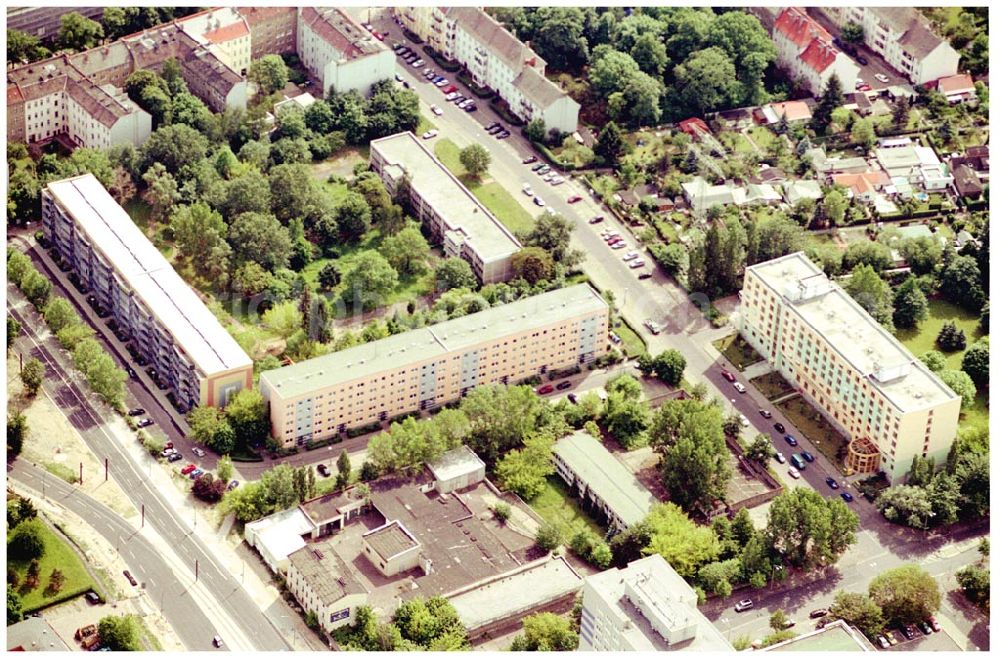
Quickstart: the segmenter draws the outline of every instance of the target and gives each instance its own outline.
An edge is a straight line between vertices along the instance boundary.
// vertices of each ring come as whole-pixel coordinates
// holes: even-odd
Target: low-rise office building
[[[947,40],[934,33],[927,19],[915,7],[889,6],[846,6],[842,5],[816,9],[842,28],[849,23],[860,25],[863,29],[865,44],[884,59],[888,64],[908,78],[914,84],[922,84],[957,73],[960,56]]]
[[[553,460],[558,474],[577,495],[602,513],[608,520],[610,526],[620,531],[642,521],[656,503],[656,499],[644,485],[595,438],[582,430],[557,441],[553,449]]]
[[[393,11],[405,27],[423,39],[446,58],[461,63],[477,85],[494,90],[508,105],[512,113],[527,122],[540,118],[548,129],[555,128],[565,133],[574,133],[577,129],[580,105],[557,85],[545,77],[546,62],[527,45],[520,41],[484,10],[476,7],[424,7],[398,7]]]
[[[608,304],[590,286],[582,284],[522,299],[508,304],[262,373],[259,387],[269,407],[272,436],[283,446],[294,446],[329,438],[350,428],[387,420],[405,413],[434,408],[458,399],[478,385],[514,383],[550,371],[590,362],[607,352]]]
[[[846,465],[857,472],[884,470],[890,482],[898,482],[906,475],[915,456],[934,458],[937,464],[943,464],[956,436],[961,399],[942,381],[804,255],[800,252],[748,267],[741,295],[740,333],[764,357],[849,440]]]
[[[360,582],[353,576],[353,572],[337,554],[332,542],[325,541],[310,544],[296,551],[288,557],[288,567],[285,584],[304,610],[315,614],[319,623],[325,631],[330,632],[342,626],[354,624],[357,610],[367,602],[368,592]]]
[[[130,335],[137,350],[146,357],[180,402],[186,406],[203,405],[222,406],[240,389],[252,387],[253,365],[251,360],[208,309],[91,173],[50,183],[42,192],[42,225],[45,233],[100,305],[109,310],[121,329]]]
[[[587,577],[583,589],[579,650],[612,652],[621,651],[683,651],[734,652],[733,646],[726,639],[697,608],[697,594],[658,553],[632,562],[624,569],[615,568]]]
[[[512,258],[522,247],[517,239],[421,142],[412,132],[405,132],[372,141],[370,145],[370,163],[373,170],[379,174],[390,195],[394,195],[402,181],[408,181],[410,207],[415,217],[427,226],[433,239],[442,242],[445,256],[462,258],[469,262],[479,281],[484,284],[505,281],[512,276]]]
[[[363,95],[367,95],[375,83],[393,78],[395,68],[394,54],[385,44],[375,38],[342,9],[329,7],[299,7],[296,35],[296,50],[303,64],[319,81],[323,94],[356,91]]]

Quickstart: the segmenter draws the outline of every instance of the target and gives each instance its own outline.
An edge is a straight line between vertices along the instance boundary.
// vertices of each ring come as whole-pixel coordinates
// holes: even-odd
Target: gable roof
[[[784,116],[788,122],[796,121],[809,120],[812,116],[809,106],[803,101],[785,101],[787,102],[772,103],[771,105],[778,117]]]
[[[775,23],[774,29],[775,33],[780,34],[794,43],[801,49],[807,46],[811,41],[818,39],[828,42],[832,42],[832,36],[817,22],[807,15],[804,9],[796,7],[789,7],[782,11]]]
[[[569,95],[560,87],[533,68],[525,67],[515,79],[513,85],[520,90],[524,97],[531,101],[540,108],[547,108],[557,101]],[[578,105],[575,100],[570,99],[571,102]]]
[[[839,51],[832,43],[823,41],[819,39],[814,39],[809,42],[807,47],[800,53],[799,58],[805,64],[818,73],[821,73],[834,63]]]
[[[350,15],[338,8],[324,7],[302,7],[300,15],[302,21],[321,38],[340,52],[345,59],[353,59],[378,52],[387,48],[383,43],[376,40],[353,19]]]
[[[961,164],[953,169],[954,177],[954,184],[959,193],[964,196],[977,196],[983,192],[984,188],[977,174],[972,168],[965,164]]]
[[[879,171],[872,172],[837,174],[832,177],[834,183],[847,188],[857,195],[875,192],[877,188],[887,185],[890,181],[888,176],[885,172]]]
[[[972,78],[969,74],[965,73],[944,77],[937,80],[937,90],[947,96],[962,93],[975,92],[975,87]]]
[[[526,66],[533,67],[544,70],[546,62],[539,57],[533,50],[518,39],[482,9],[470,6],[466,7],[451,7],[444,10],[445,16],[454,21],[488,48],[492,54],[502,60],[507,66],[516,71]]]

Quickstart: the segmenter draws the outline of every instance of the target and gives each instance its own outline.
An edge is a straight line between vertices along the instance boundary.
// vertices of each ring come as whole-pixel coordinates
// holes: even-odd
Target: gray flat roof
[[[446,452],[433,462],[426,464],[437,481],[447,481],[485,467],[485,464],[474,451],[464,444]]]
[[[641,482],[595,438],[581,430],[557,441],[553,452],[562,459],[574,473],[629,526],[643,520],[657,500]]]
[[[405,132],[372,141],[370,145],[371,149],[380,153],[387,163],[401,167],[409,176],[412,188],[432,207],[450,229],[462,229],[466,237],[466,241],[486,263],[512,255],[521,249],[521,245],[514,235],[435,157],[412,132]]]
[[[415,548],[419,548],[420,544],[405,528],[398,520],[393,520],[382,526],[364,534],[363,538],[382,559],[388,561],[397,556]]]
[[[350,594],[362,594],[367,592],[363,585],[354,577],[352,571],[336,553],[333,542],[328,540],[309,544],[289,555],[290,566],[294,566],[301,574],[324,605],[331,605]]]
[[[905,413],[926,408],[955,399],[957,395],[949,388],[891,334],[871,317],[853,298],[835,283],[827,281],[822,271],[800,251],[783,257],[749,267],[772,289],[787,300],[789,308],[817,332],[852,366],[891,402]],[[794,302],[787,298],[787,288],[808,277],[826,285],[827,291],[802,301]],[[896,376],[883,378],[872,377],[875,373],[893,371]]]
[[[47,184],[47,189],[76,223],[93,247],[104,255],[121,278],[172,337],[177,347],[189,356],[195,365],[206,375],[253,365],[250,358],[135,224],[131,218],[91,173]]]
[[[594,311],[607,310],[607,302],[587,284],[579,284],[527,298],[424,328],[417,329],[280,368],[261,373],[261,384],[267,383],[273,391],[285,399],[297,398],[320,388],[361,379],[411,363],[437,358],[518,332],[547,326],[568,318]]]

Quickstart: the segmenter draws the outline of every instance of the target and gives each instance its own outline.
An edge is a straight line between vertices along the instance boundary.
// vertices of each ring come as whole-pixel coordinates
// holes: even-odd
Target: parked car
[[[144,428],[152,425],[155,423],[151,419],[147,418],[142,418],[137,424],[137,428]]]
[[[629,268],[634,269],[638,269],[643,267],[646,265],[644,260],[640,259],[629,264]]]
[[[742,612],[753,608],[755,603],[750,599],[745,599],[738,602],[735,606],[736,612]]]
[[[134,587],[138,585],[138,582],[130,572],[129,570],[123,570],[123,574],[130,584]]]
[[[802,456],[807,462],[814,462],[815,458],[810,452],[804,450],[800,452]]]
[[[526,196],[531,197],[535,196],[533,189],[530,185],[524,184],[522,187],[522,191]]]
[[[936,632],[940,632],[941,628],[935,617],[931,616],[927,621],[935,633]]]
[[[431,105],[430,108],[433,114],[437,116],[441,116],[443,113],[443,111],[439,106],[435,105]]]
[[[839,485],[836,479],[832,477],[827,477],[825,480],[826,484],[832,489],[839,489]]]
[[[798,444],[797,440],[794,436],[790,434],[786,434],[784,437],[785,441],[791,446],[797,446]]]
[[[780,464],[785,464],[786,460],[782,453],[778,452],[776,452],[774,457],[776,461]]]
[[[441,89],[442,93],[443,93],[447,96],[453,94],[457,94],[457,86],[451,84]]]
[[[172,463],[173,462],[179,461],[183,459],[183,455],[178,452],[174,452],[167,457],[167,461]]]
[[[223,642],[221,638],[217,635],[215,635],[212,640],[213,646],[217,648],[221,648],[223,644]]]
[[[462,109],[467,113],[476,111],[478,109],[477,105],[473,102],[471,102]]]
[[[235,489],[239,486],[239,481],[237,480],[231,480],[227,487],[227,491],[231,491]]]
[[[889,78],[885,75],[881,73],[877,73],[874,75],[875,79],[884,84],[889,82]]]
[[[90,604],[95,604],[95,605],[100,603],[100,597],[96,593],[92,591],[88,591],[85,595],[86,601]]]
[[[811,619],[820,618],[825,616],[829,614],[828,610],[824,608],[820,608],[810,612],[809,616]]]
[[[859,86],[858,91],[865,92],[871,91],[872,87],[869,84],[865,83],[860,88]]]
[[[205,473],[203,469],[197,468],[188,475],[191,480],[195,480],[201,476]]]
[[[628,245],[622,240],[612,244],[611,247],[613,249],[622,249],[626,247]]]
[[[536,156],[529,156],[523,159],[522,160],[522,164],[530,164],[535,162],[538,160]]]
[[[578,195],[572,195],[567,199],[567,203],[572,204],[576,203],[582,200],[583,198],[582,196]]]
[[[185,476],[190,474],[192,472],[197,469],[197,466],[193,464],[189,464],[182,468],[180,473]]]
[[[919,621],[917,624],[918,629],[924,634],[929,635],[933,634],[933,630],[930,626],[926,621]]]
[[[736,382],[734,383],[733,384],[734,388],[740,393],[742,394],[746,393],[747,389],[746,388],[742,383]]]
[[[317,471],[321,476],[326,477],[330,477],[330,471],[328,467],[324,464],[318,464],[316,467]]]
[[[422,138],[425,140],[433,138],[437,136],[439,132],[435,129],[426,131],[422,134]]]
[[[508,130],[504,130],[502,131],[496,135],[497,139],[501,140],[509,138],[511,134]]]
[[[785,432],[785,428],[782,423],[778,422],[776,422],[773,427],[778,432],[784,434]]]
[[[660,334],[661,329],[660,325],[651,319],[648,318],[643,321],[644,326],[653,334],[656,335]]]
[[[538,174],[543,175],[551,171],[552,168],[548,165],[547,164],[543,164],[537,171]]]
[[[458,97],[458,93],[454,91],[447,93],[445,97],[445,100],[450,102],[451,101]]]
[[[769,410],[762,409],[758,411],[762,417],[766,419],[768,419],[772,418],[772,414]]]
[[[643,272],[638,275],[638,279],[641,280],[649,279],[653,276],[651,272]]]
[[[605,218],[604,216],[595,216],[589,220],[589,224],[597,224],[603,222]]]
[[[792,465],[797,469],[801,471],[806,468],[806,464],[798,454],[792,453],[789,458]]]
[[[550,384],[546,384],[539,387],[536,391],[537,394],[542,395],[551,394],[554,390],[554,386]]]
[[[402,82],[403,80],[402,76],[400,74],[396,73],[394,75],[396,81],[398,82]]]
[[[545,202],[539,197],[535,196],[533,200],[533,201],[536,206],[543,207],[545,206]]]
[[[799,479],[800,477],[799,471],[794,467],[789,467],[788,472],[789,476],[790,476],[794,479]]]
[[[128,416],[140,416],[145,414],[145,409],[140,407],[133,408],[128,411]]]
[[[635,259],[639,257],[638,253],[634,251],[630,251],[623,255],[622,260],[625,261],[629,261]]]
[[[888,649],[890,646],[890,644],[886,637],[879,633],[876,637],[876,641],[881,649]]]
[[[578,400],[578,398],[576,394],[572,392],[567,395],[567,401],[568,399],[570,403],[576,404]]]
[[[199,447],[196,446],[192,448],[192,451],[196,456],[201,457],[205,457],[207,454],[205,450]]]
[[[723,378],[732,383],[736,383],[736,376],[732,373],[726,369],[722,369],[721,374]]]
[[[868,66],[869,62],[865,56],[861,55],[856,55],[856,60],[859,64],[863,66]]]
[[[749,427],[750,423],[748,419],[745,415],[741,414],[740,413],[739,421],[741,426],[745,427]]]
[[[572,382],[568,381],[563,381],[557,384],[556,387],[557,390],[564,390],[569,388],[572,386]]]
[[[916,636],[915,632],[915,628],[911,625],[900,625],[899,630],[904,636],[907,640],[912,640]]]
[[[841,497],[845,502],[849,503],[853,501],[854,499],[853,495],[852,495],[848,492],[841,492]]]

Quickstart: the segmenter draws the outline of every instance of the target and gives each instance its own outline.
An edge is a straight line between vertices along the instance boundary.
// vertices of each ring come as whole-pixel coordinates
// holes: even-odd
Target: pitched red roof
[[[809,43],[807,47],[800,53],[799,57],[805,64],[818,73],[825,71],[835,61],[838,51],[831,43],[822,41],[814,37]]]
[[[947,95],[974,91],[975,87],[972,79],[969,74],[958,74],[941,78],[937,80],[937,90],[943,94]]]
[[[225,26],[206,32],[204,36],[209,41],[213,43],[220,43],[243,37],[248,36],[250,32],[245,22],[241,20]]]
[[[23,101],[24,97],[19,88],[16,84],[8,84],[7,91],[7,105]]]
[[[805,47],[810,41],[817,38],[828,43],[832,41],[832,36],[818,23],[806,14],[804,9],[796,7],[791,7],[783,10],[775,22],[774,31],[781,34],[801,48]]]
[[[678,127],[684,132],[696,138],[699,131],[709,132],[709,129],[707,125],[701,118],[693,117],[679,122]]]

